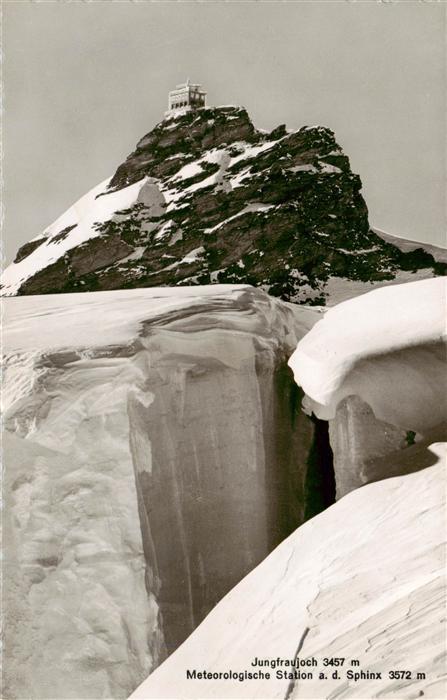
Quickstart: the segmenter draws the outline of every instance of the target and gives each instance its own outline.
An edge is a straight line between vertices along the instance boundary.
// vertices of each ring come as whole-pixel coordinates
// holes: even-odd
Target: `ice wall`
[[[265,293],[249,287],[158,289],[12,298],[5,302],[5,447],[5,570],[5,693],[7,697],[62,698],[124,697],[195,628],[212,606],[304,519],[307,459],[314,440],[314,426],[300,410],[300,395],[285,362],[295,344],[316,320],[316,314],[269,298]]]
[[[188,316],[183,323],[179,321],[157,330],[143,341],[145,348],[137,358],[151,395],[138,393],[132,396],[129,403],[130,440],[142,510],[143,532],[148,561],[154,563],[161,586],[158,597],[163,617],[166,642],[170,652],[186,638],[220,598],[304,519],[306,462],[313,436],[312,424],[291,403],[293,386],[290,380],[281,382],[285,359],[270,337],[271,329],[262,337],[240,329],[235,334],[231,325],[212,330],[201,323],[195,331]]]
[[[400,465],[399,452],[414,443],[445,439],[445,424],[447,413],[446,331],[446,283],[444,279],[432,279],[380,289],[343,303],[328,311],[324,317],[299,344],[290,361],[297,382],[306,392],[305,404],[308,412],[329,421],[330,442],[333,449],[338,498],[366,483],[405,472],[391,468],[392,464]]]

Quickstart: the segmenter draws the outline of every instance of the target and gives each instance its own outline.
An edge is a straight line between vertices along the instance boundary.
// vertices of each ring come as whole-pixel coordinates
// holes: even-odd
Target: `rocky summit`
[[[283,124],[269,133],[255,128],[244,108],[231,106],[174,111],[138,142],[135,150],[118,168],[113,177],[92,190],[35,239],[20,248],[14,262],[6,269],[2,281],[2,295],[21,295],[216,283],[249,283],[289,302],[324,304],[330,294],[330,282],[335,279],[382,284],[391,281],[404,271],[425,270],[425,277],[443,273],[447,267],[421,248],[404,252],[369,229],[367,206],[362,196],[360,177],[351,171],[349,160],[337,143],[333,131],[318,125],[289,132]]]

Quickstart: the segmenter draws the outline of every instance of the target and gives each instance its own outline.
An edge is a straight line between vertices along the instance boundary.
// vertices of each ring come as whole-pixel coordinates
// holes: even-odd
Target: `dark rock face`
[[[27,243],[20,247],[18,251],[14,260],[14,264],[20,262],[33,252],[36,248],[40,246],[44,241],[44,239],[38,239],[40,240],[35,240],[27,242]]]
[[[93,272],[122,258],[132,252],[133,248],[120,238],[111,234],[107,239],[107,245],[104,245],[104,241],[97,238],[73,250],[70,255],[70,261],[72,270],[75,276],[80,276]]]
[[[339,147],[331,130],[324,127],[306,127],[291,133],[282,124],[268,134],[255,129],[246,111],[237,107],[203,108],[164,120],[139,141],[134,152],[118,168],[107,189],[95,198],[102,198],[148,179],[153,192],[146,200],[137,197],[134,204],[93,225],[96,238],[90,238],[21,283],[18,294],[51,293],[141,287],[247,282],[287,301],[325,304],[327,281],[332,277],[364,282],[392,280],[400,270],[431,269],[432,273],[441,274],[447,266],[436,262],[432,255],[422,250],[404,252],[369,229],[367,206],[361,194],[361,178],[351,172],[349,160]],[[34,241],[21,248],[19,260],[29,254],[38,242]],[[68,235],[66,229],[52,237],[53,242],[60,235]]]
[[[238,141],[253,142],[257,140],[256,131],[244,109],[224,108],[217,109],[205,109],[187,113],[179,119],[174,129],[166,130],[167,122],[162,122],[138,142],[136,149],[117,170],[109,185],[115,190],[136,182],[146,175],[161,178],[171,175],[188,162],[197,159],[208,149]]]
[[[72,285],[76,285],[76,280],[90,279],[89,290],[95,289],[94,278],[90,274],[121,259],[132,252],[133,248],[127,244],[120,237],[112,235],[107,236],[107,241],[101,238],[95,238],[88,241],[84,244],[68,251],[65,256],[37,273],[23,284],[19,294],[32,294],[53,293],[57,291],[72,291]]]

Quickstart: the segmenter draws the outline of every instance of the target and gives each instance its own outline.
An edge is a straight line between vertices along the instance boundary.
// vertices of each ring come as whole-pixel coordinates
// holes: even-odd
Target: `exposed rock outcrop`
[[[2,278],[2,295],[25,295],[156,286],[198,285],[220,282],[253,284],[280,298],[300,303],[325,304],[366,290],[415,273],[426,277],[444,272],[447,266],[423,250],[405,252],[370,229],[359,176],[351,172],[349,161],[329,128],[316,126],[288,132],[283,124],[268,134],[255,128],[245,110],[239,107],[217,107],[182,113],[166,118],[138,142],[136,149],[118,168],[113,177],[91,191],[34,240],[22,246],[13,264],[7,268]]]

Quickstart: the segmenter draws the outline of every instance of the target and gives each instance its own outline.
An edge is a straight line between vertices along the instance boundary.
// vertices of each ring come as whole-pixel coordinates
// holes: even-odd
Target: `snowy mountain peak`
[[[422,276],[431,276],[445,269],[423,250],[404,252],[370,230],[359,176],[351,172],[349,160],[337,143],[333,132],[324,126],[308,126],[289,132],[283,124],[268,132],[256,128],[243,106],[225,106],[173,110],[137,143],[136,148],[109,179],[93,189],[36,238],[22,246],[2,277],[2,293],[6,295],[88,291],[122,288],[223,283],[250,283],[292,302],[325,304],[341,279],[350,296],[360,287],[392,282],[403,271],[423,270]]]

